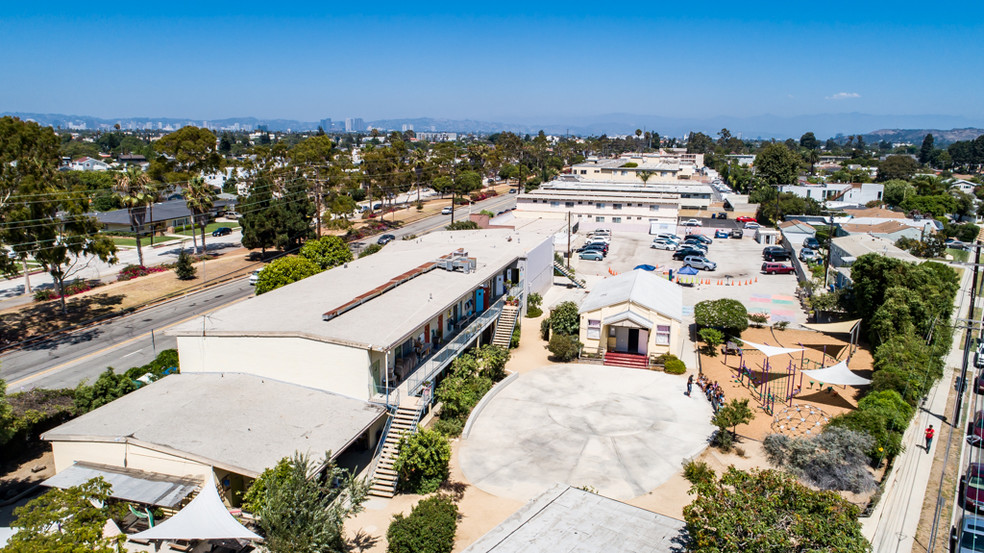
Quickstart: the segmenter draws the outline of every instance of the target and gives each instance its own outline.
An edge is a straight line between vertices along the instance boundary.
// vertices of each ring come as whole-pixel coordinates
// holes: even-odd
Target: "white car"
[[[698,226],[702,226],[702,224],[699,220],[695,219],[690,219],[682,223],[683,226],[693,227]]]
[[[760,224],[756,222],[746,222],[743,228],[746,229],[755,229],[762,228]]]
[[[660,233],[655,235],[654,239],[663,239],[678,242],[682,239],[680,236],[670,233]]]
[[[664,239],[656,239],[651,244],[651,248],[655,249],[668,250],[676,250],[679,245],[675,243]]]
[[[603,242],[610,245],[611,240],[610,236],[598,235],[589,235],[586,240],[588,242]]]
[[[442,208],[441,213],[443,215],[448,215],[452,214],[453,207],[449,206],[445,206],[447,207]]]
[[[262,271],[262,269],[257,269],[259,270],[255,270],[250,274],[248,282],[249,282],[249,285],[254,286],[258,283],[259,276]]]

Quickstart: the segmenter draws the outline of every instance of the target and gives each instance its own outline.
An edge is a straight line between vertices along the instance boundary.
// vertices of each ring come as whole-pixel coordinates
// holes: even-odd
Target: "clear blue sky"
[[[815,114],[819,113],[932,114],[984,117],[984,2],[783,2],[477,2],[436,3],[396,2],[135,2],[119,8],[112,3],[6,2],[0,10],[0,75],[0,111],[48,112],[102,116],[166,116],[211,119],[236,116],[302,119],[361,117],[365,119],[424,116],[509,121],[554,119],[616,112],[687,117]]]

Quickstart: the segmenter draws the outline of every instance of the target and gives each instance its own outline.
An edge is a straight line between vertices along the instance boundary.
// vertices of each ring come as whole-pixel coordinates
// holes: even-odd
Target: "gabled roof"
[[[635,270],[602,280],[594,286],[579,309],[580,313],[590,312],[619,303],[630,302],[650,309],[670,318],[682,321],[682,291],[678,286],[666,279],[644,270]]]
[[[875,207],[876,208],[852,209],[846,209],[844,212],[856,218],[864,217],[869,218],[903,219],[906,218],[904,213],[892,211],[887,209]]]
[[[807,223],[797,220],[790,220],[780,223],[779,227],[784,230],[790,229],[795,232],[815,233],[816,229]]]

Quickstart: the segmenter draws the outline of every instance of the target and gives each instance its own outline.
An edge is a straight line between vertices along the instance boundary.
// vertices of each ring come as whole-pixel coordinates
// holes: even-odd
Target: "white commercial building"
[[[657,153],[626,153],[617,158],[590,158],[583,162],[571,166],[571,174],[586,180],[625,183],[641,183],[645,184],[676,183],[692,181],[696,184],[702,184],[698,179],[704,166],[703,154],[689,154],[684,151],[672,150],[662,150]]]
[[[599,228],[632,232],[675,232],[680,208],[707,209],[711,202],[712,190],[709,185],[645,185],[637,183],[623,183],[601,182],[564,176],[548,183],[535,190],[517,196],[516,217],[534,217],[564,220],[570,219],[572,225],[577,224],[580,231],[588,231]]]
[[[841,208],[849,206],[865,206],[871,202],[883,200],[884,185],[879,183],[823,183],[816,184],[780,185],[780,191],[791,193],[799,197],[813,199],[821,203],[825,203],[831,208]]]
[[[411,241],[394,241],[377,253],[176,326],[169,334],[176,335],[182,374],[202,372],[238,372],[282,380],[359,399],[392,405],[421,393],[461,351],[473,344],[490,342],[506,299],[544,291],[553,281],[553,235],[499,229],[432,233]]]

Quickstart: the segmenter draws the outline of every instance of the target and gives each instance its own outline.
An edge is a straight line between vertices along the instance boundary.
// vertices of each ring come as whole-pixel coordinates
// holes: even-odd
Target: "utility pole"
[[[826,290],[828,285],[828,279],[832,246],[832,241],[835,231],[833,213],[828,211],[830,218],[830,224],[828,228],[827,245],[827,251],[825,257],[825,261],[824,265],[825,269],[824,276],[824,290]]]
[[[570,268],[571,246],[571,211],[568,211],[567,241],[566,264],[568,271]]]

